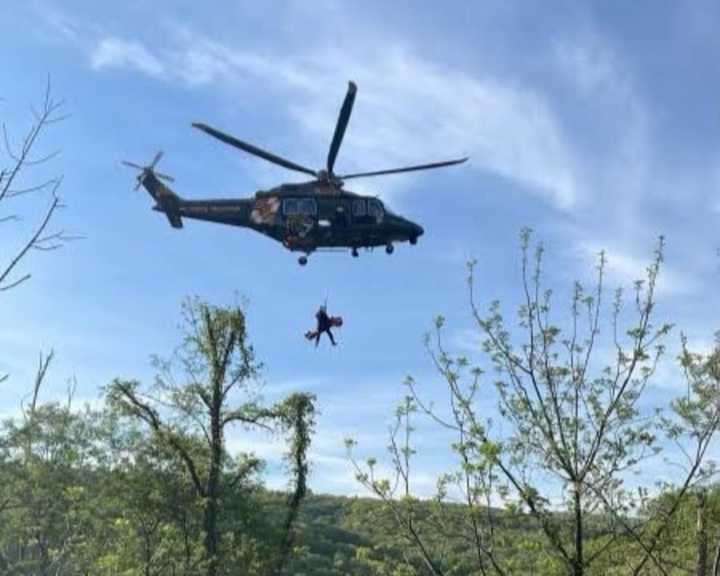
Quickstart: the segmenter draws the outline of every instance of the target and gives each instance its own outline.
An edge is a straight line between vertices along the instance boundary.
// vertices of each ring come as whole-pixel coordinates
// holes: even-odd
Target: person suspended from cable
[[[315,346],[317,347],[323,332],[326,332],[333,346],[337,345],[331,330],[334,327],[340,327],[343,325],[343,321],[342,317],[336,316],[329,316],[327,312],[327,308],[326,304],[322,304],[316,314],[317,327],[315,331],[310,331],[306,332],[305,337],[309,340],[315,340]]]

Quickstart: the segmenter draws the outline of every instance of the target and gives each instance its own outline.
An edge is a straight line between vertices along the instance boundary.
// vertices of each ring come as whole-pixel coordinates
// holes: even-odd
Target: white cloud
[[[134,69],[153,77],[160,78],[165,77],[165,65],[159,58],[154,55],[141,43],[137,41],[129,41],[114,37],[108,37],[101,40],[94,49],[91,55],[91,68],[98,70],[107,68]]]
[[[556,39],[553,46],[554,56],[565,78],[573,84],[585,95],[596,96],[599,90],[625,94],[625,97],[633,97],[634,90],[628,73],[621,66],[616,55],[605,42],[597,36],[588,34],[570,39]]]
[[[81,33],[78,24],[66,14],[59,11],[45,2],[39,0],[35,0],[32,5],[34,15],[36,15],[45,26],[46,30],[57,37],[61,40],[69,42],[76,42],[79,38]]]
[[[610,283],[628,288],[637,280],[647,278],[646,269],[652,258],[648,245],[663,229],[648,230],[654,224],[651,216],[653,196],[666,186],[668,166],[655,167],[655,152],[653,144],[651,108],[638,89],[628,60],[604,38],[590,31],[573,34],[553,42],[553,60],[560,79],[575,90],[583,114],[590,118],[589,131],[573,131],[585,150],[583,156],[583,185],[588,187],[587,202],[568,232],[573,237],[582,239],[577,245],[577,251],[586,259],[596,259],[599,252],[604,249],[608,257],[607,274]],[[671,266],[664,262],[658,280],[657,293],[664,295],[687,295],[698,289],[682,262]]]
[[[667,171],[677,170],[677,166],[657,165],[652,108],[638,88],[630,60],[606,39],[589,30],[572,33],[553,42],[553,60],[560,79],[573,89],[576,99],[577,110],[585,123],[572,132],[582,152],[582,184],[587,190],[584,203],[566,232],[575,241],[577,250],[582,256],[584,270],[588,259],[596,260],[599,251],[605,249],[608,257],[607,274],[610,285],[630,288],[637,279],[646,279],[646,268],[650,264],[653,239],[667,230],[667,226],[658,222],[656,202],[667,185]],[[687,268],[687,262],[671,262],[662,265],[657,287],[658,295],[688,295],[698,288]],[[672,249],[676,249],[674,236]]]

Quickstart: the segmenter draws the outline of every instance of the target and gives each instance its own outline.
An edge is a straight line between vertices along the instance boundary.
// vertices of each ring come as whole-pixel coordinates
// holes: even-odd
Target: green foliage
[[[180,463],[189,480],[194,504],[201,508],[205,572],[209,576],[228,573],[229,566],[245,565],[247,571],[258,570],[258,548],[248,538],[227,504],[230,494],[241,504],[251,491],[247,481],[258,471],[259,461],[249,456],[230,457],[225,450],[225,430],[235,422],[250,427],[279,430],[289,434],[288,464],[294,479],[294,491],[289,499],[276,553],[272,555],[275,572],[280,572],[292,549],[293,525],[306,490],[308,466],[306,458],[314,424],[314,397],[297,393],[271,407],[263,406],[258,398],[256,380],[261,368],[248,341],[244,311],[239,307],[217,307],[195,298],[187,300],[183,307],[184,327],[182,344],[170,360],[155,359],[158,372],[154,385],[149,392],[143,392],[138,382],[115,380],[108,390],[109,403],[117,413],[147,426],[152,438]],[[222,530],[227,523],[231,526],[229,535]],[[181,377],[176,376],[176,367],[180,367]]]
[[[482,343],[477,367],[464,355],[454,355],[444,344],[445,317],[436,317],[433,332],[424,338],[428,354],[449,390],[449,403],[444,410],[424,404],[414,378],[406,379],[411,394],[396,412],[396,427],[390,433],[389,457],[392,471],[389,478],[377,476],[375,458],[362,465],[352,458],[353,442],[348,445],[358,481],[382,500],[411,550],[409,558],[434,576],[453,573],[516,574],[527,570],[578,576],[616,570],[631,574],[664,573],[662,558],[674,515],[682,509],[693,488],[712,478],[716,468],[706,456],[720,424],[719,340],[717,349],[708,355],[690,353],[685,344],[681,360],[686,373],[689,391],[661,412],[643,409],[641,399],[665,351],[664,341],[673,325],[655,322],[656,288],[664,257],[664,241],[661,236],[644,280],[637,281],[628,307],[619,289],[606,305],[604,252],[598,256],[596,281],[589,291],[576,281],[570,294],[569,313],[559,317],[543,277],[544,247],[534,243],[530,229],[521,231],[521,301],[515,322],[505,319],[500,302],[492,301],[484,312],[474,300],[474,261],[468,264],[470,311]],[[458,466],[439,478],[436,502],[429,515],[422,513],[409,491],[415,445],[411,441],[415,414],[426,416],[453,438],[450,445]],[[681,458],[672,462],[678,481],[661,487],[664,498],[650,502],[648,489],[631,490],[626,480],[642,472],[645,464],[670,452],[665,437],[675,443]],[[489,513],[492,503],[501,505],[507,515],[534,527],[534,541],[510,541],[497,516]],[[501,422],[495,427],[477,401],[493,387]],[[445,560],[456,545],[473,549],[460,569]],[[611,557],[624,546],[631,551],[618,566]],[[461,512],[448,510],[450,498],[462,500]],[[427,534],[443,533],[439,542]],[[494,381],[483,378],[493,372]]]

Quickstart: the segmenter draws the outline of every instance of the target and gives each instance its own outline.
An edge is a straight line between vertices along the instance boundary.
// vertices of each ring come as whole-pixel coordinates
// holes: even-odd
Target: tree
[[[256,458],[242,455],[234,458],[226,452],[225,431],[232,424],[291,433],[289,457],[294,478],[294,489],[289,500],[276,569],[280,571],[291,548],[293,524],[306,490],[307,454],[314,422],[313,397],[297,393],[270,407],[263,406],[252,389],[261,368],[248,341],[244,312],[239,306],[226,308],[210,305],[197,299],[190,299],[183,305],[185,329],[183,342],[171,361],[155,360],[159,373],[151,391],[143,394],[137,381],[114,380],[108,391],[109,400],[120,412],[145,424],[160,442],[166,446],[182,461],[196,496],[202,503],[206,573],[210,576],[231,571],[222,562],[230,555],[223,547],[221,524],[223,512],[221,504],[232,492],[238,490],[259,468],[260,463]],[[182,370],[183,380],[177,382],[173,371],[178,364]],[[234,393],[241,393],[244,397],[241,403],[233,404]]]
[[[470,311],[481,337],[486,369],[493,368],[501,426],[496,426],[476,408],[486,372],[465,357],[451,354],[444,344],[444,318],[437,318],[434,334],[426,339],[427,352],[448,387],[450,402],[446,412],[423,401],[413,378],[408,380],[411,395],[403,413],[421,412],[456,437],[452,446],[460,466],[439,481],[438,512],[426,521],[448,538],[471,543],[476,553],[473,570],[480,574],[518,574],[519,542],[506,541],[490,504],[502,503],[504,518],[529,517],[545,540],[540,553],[534,556],[536,571],[582,576],[590,572],[640,574],[649,563],[660,575],[669,573],[659,547],[668,534],[672,518],[694,487],[712,472],[702,466],[720,422],[717,385],[692,381],[686,398],[675,401],[669,415],[640,408],[640,401],[665,350],[663,341],[672,328],[669,324],[654,325],[655,290],[663,259],[664,244],[661,238],[645,280],[635,283],[631,310],[626,310],[622,292],[617,290],[609,308],[605,304],[605,255],[600,253],[595,284],[590,292],[576,282],[570,300],[569,327],[564,330],[553,321],[552,292],[543,285],[543,248],[539,244],[531,257],[531,232],[525,229],[521,237],[522,260],[521,305],[518,311],[517,328],[504,320],[499,302],[492,303],[486,314],[481,313],[474,296],[474,263],[469,264]],[[687,458],[684,475],[678,484],[657,487],[667,496],[660,501],[646,488],[631,489],[626,480],[663,451],[662,434],[675,441]],[[421,537],[419,521],[410,507],[397,520],[419,551],[430,574],[446,574],[435,551]],[[451,489],[462,495],[465,505],[463,529],[444,521],[446,506],[442,505]],[[390,483],[373,476],[373,460],[369,471],[359,470],[358,479],[395,508]],[[410,442],[400,449],[391,437],[390,450],[395,471],[407,486],[410,469],[406,455],[412,453]],[[621,557],[610,554],[622,546],[633,552]],[[683,366],[704,362],[683,356]],[[612,360],[603,363],[602,353]],[[502,427],[502,436],[493,430]]]
[[[17,269],[31,250],[50,251],[58,249],[69,237],[62,231],[49,232],[49,227],[57,211],[63,206],[58,192],[62,181],[62,177],[53,177],[43,181],[28,182],[29,173],[58,155],[59,151],[40,156],[35,155],[36,149],[42,136],[50,127],[66,118],[62,113],[63,101],[54,100],[49,79],[39,108],[32,107],[33,122],[21,139],[19,146],[14,146],[5,124],[3,122],[4,158],[0,158],[0,225],[18,223],[21,219],[15,203],[21,199],[49,193],[49,204],[43,209],[38,210],[40,216],[25,238],[20,240],[4,262],[0,262],[0,291],[4,291],[17,287],[31,277],[30,273],[16,275]]]
[[[98,460],[102,452],[95,441],[92,413],[72,410],[72,391],[65,402],[39,403],[39,394],[52,358],[52,353],[46,357],[41,356],[30,402],[24,405],[19,420],[4,422],[0,428],[0,572],[11,575],[38,574],[62,574],[79,567],[75,553],[78,544],[90,530],[88,526],[92,522],[95,500],[90,493],[94,472],[91,463]]]
[[[67,117],[62,114],[63,102],[53,98],[49,79],[39,108],[32,107],[33,122],[25,133],[18,147],[12,145],[7,126],[3,122],[4,155],[0,152],[0,232],[6,227],[19,224],[21,220],[19,201],[33,197],[49,195],[49,202],[45,208],[38,208],[31,203],[24,207],[26,212],[30,211],[37,220],[29,229],[16,234],[7,230],[7,237],[3,242],[5,248],[0,259],[0,293],[16,287],[30,279],[31,273],[17,274],[21,264],[31,251],[55,251],[72,238],[62,230],[50,231],[50,225],[57,211],[63,207],[58,191],[62,182],[62,177],[54,177],[44,180],[28,181],[29,172],[36,170],[56,156],[59,151],[39,156],[34,155],[40,139],[46,130]],[[0,383],[8,379],[9,374],[0,374]]]
[[[682,334],[682,349],[680,360],[687,383],[687,395],[680,397],[673,401],[673,417],[665,419],[664,426],[669,438],[674,442],[684,459],[682,463],[687,477],[693,476],[693,485],[682,486],[681,490],[692,494],[691,506],[685,505],[695,510],[695,528],[694,533],[695,549],[694,573],[698,576],[706,576],[709,567],[708,548],[708,535],[709,489],[707,484],[713,477],[716,471],[713,461],[702,463],[703,457],[710,443],[705,440],[717,424],[720,395],[720,332],[715,335],[714,348],[707,353],[697,353],[690,350],[687,338]],[[716,546],[715,557],[713,563],[713,574],[720,574],[720,540]],[[694,445],[694,453],[686,449],[690,439]]]
[[[76,564],[88,567],[87,572],[101,576],[115,574],[136,574],[146,576],[157,576],[165,574],[197,574],[203,561],[202,544],[202,509],[193,492],[181,461],[148,430],[139,423],[122,417],[112,410],[105,410],[95,424],[95,436],[104,454],[96,463],[95,475],[99,481],[88,495],[93,501],[95,524],[84,545],[77,553],[84,561]]]

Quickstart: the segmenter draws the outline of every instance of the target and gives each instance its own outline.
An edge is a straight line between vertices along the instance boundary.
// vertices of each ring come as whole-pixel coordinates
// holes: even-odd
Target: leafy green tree
[[[228,563],[242,533],[223,541],[223,520],[232,521],[222,517],[228,499],[258,471],[260,463],[256,458],[244,455],[233,457],[226,452],[225,433],[228,426],[235,424],[290,433],[289,459],[294,477],[294,489],[289,499],[280,547],[274,569],[280,571],[291,548],[293,524],[306,489],[307,464],[306,457],[313,426],[313,397],[296,393],[272,407],[263,406],[253,388],[261,367],[247,338],[245,316],[241,308],[213,306],[193,298],[184,304],[185,332],[183,342],[172,360],[156,360],[159,372],[154,385],[148,393],[142,393],[138,381],[115,380],[109,388],[108,395],[112,405],[122,413],[147,425],[157,439],[182,461],[196,498],[202,503],[205,569],[208,576],[235,572]],[[178,364],[182,371],[182,380],[176,380],[175,369]],[[241,402],[233,403],[235,393],[244,395]]]
[[[101,455],[94,437],[93,427],[94,413],[87,411],[73,411],[71,401],[73,396],[69,392],[67,404],[57,402],[39,403],[39,393],[52,359],[52,354],[41,358],[30,402],[23,406],[20,418],[4,422],[0,431],[0,475],[2,482],[0,489],[0,573],[11,575],[42,574],[63,574],[76,567],[75,549],[83,541],[92,521],[92,463]]]
[[[531,257],[531,233],[522,233],[522,301],[515,326],[506,322],[496,301],[482,314],[474,298],[474,263],[469,264],[470,306],[488,366],[493,369],[503,434],[475,407],[485,372],[465,357],[452,355],[443,342],[444,318],[437,319],[434,334],[426,339],[427,351],[451,393],[449,408],[445,413],[423,402],[414,379],[407,380],[412,394],[398,414],[406,434],[401,446],[392,431],[389,454],[404,493],[396,500],[395,484],[374,474],[374,460],[364,469],[358,468],[358,479],[380,497],[393,512],[401,529],[419,552],[427,572],[438,575],[452,573],[453,568],[426,535],[431,526],[445,534],[445,540],[470,542],[476,554],[472,566],[464,573],[511,574],[527,571],[520,542],[509,540],[492,511],[492,503],[501,504],[508,517],[529,518],[545,541],[531,559],[534,569],[550,574],[608,573],[608,559],[623,546],[632,553],[622,556],[621,574],[645,574],[650,566],[661,574],[667,574],[659,549],[673,518],[691,488],[712,473],[702,465],[720,422],[717,384],[692,378],[687,398],[675,401],[668,416],[640,409],[640,401],[665,350],[663,342],[672,325],[654,323],[656,284],[663,260],[663,240],[659,244],[645,280],[635,283],[631,309],[626,311],[622,292],[617,290],[608,308],[605,304],[605,254],[600,254],[595,285],[589,292],[577,282],[571,296],[568,328],[559,327],[552,312],[552,291],[543,286],[543,248],[539,244]],[[427,519],[419,518],[407,487],[410,481],[410,415],[419,410],[456,437],[453,446],[460,468],[440,478],[437,513]],[[658,506],[647,488],[629,489],[625,480],[663,452],[662,434],[677,442],[688,459],[680,483],[658,487],[668,495]],[[451,491],[464,498],[464,528],[443,520],[446,500]],[[698,358],[689,359],[685,352],[682,365],[706,365]]]
[[[93,574],[106,575],[121,573],[136,573],[145,576],[169,574],[197,574],[203,559],[202,532],[202,509],[194,495],[181,461],[149,433],[132,425],[112,412],[106,412],[103,419],[97,423],[97,434],[104,448],[104,460],[98,463],[98,472],[103,480],[94,491],[103,517],[97,527],[88,552]]]
[[[666,564],[700,576],[708,575],[711,562],[709,554],[710,516],[718,517],[717,495],[711,492],[711,483],[716,473],[715,462],[704,458],[710,447],[709,437],[717,426],[720,389],[720,333],[716,333],[713,350],[703,353],[691,352],[686,336],[682,335],[682,349],[680,360],[687,383],[687,393],[673,401],[673,411],[671,415],[663,419],[663,427],[668,437],[682,456],[682,460],[676,464],[684,469],[686,481],[678,487],[668,486],[667,494],[651,503],[651,516],[673,517],[672,522],[664,523],[656,521],[652,523],[658,535],[660,555]],[[713,574],[720,574],[720,537],[716,534],[717,526],[712,531],[717,541],[712,567]],[[633,531],[633,540],[640,540]]]

